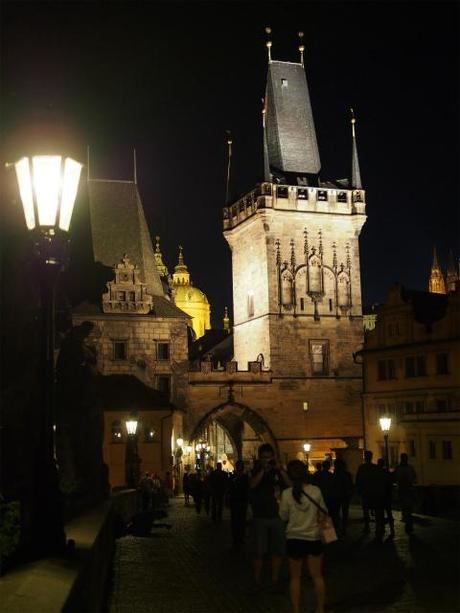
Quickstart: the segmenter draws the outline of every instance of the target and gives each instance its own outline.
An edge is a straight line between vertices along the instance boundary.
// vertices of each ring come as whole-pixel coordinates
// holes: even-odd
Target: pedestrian
[[[318,475],[318,479],[316,484],[320,489],[328,511],[337,533],[339,533],[339,496],[338,485],[332,473],[330,472],[331,464],[330,460],[326,460],[322,462],[322,468]]]
[[[169,499],[174,496],[173,495],[173,487],[174,489],[173,479],[171,474],[168,470],[165,475],[164,484],[168,501],[168,505],[169,503]]]
[[[320,538],[320,524],[326,515],[325,502],[319,488],[309,483],[309,476],[305,464],[299,460],[294,460],[288,463],[288,474],[293,485],[282,492],[280,507],[280,517],[286,524],[286,546],[289,564],[289,594],[294,613],[299,613],[300,587],[303,563],[306,563],[313,582],[316,599],[316,613],[324,613],[325,591],[325,582],[322,574],[323,554],[323,545]],[[324,508],[323,514],[318,507]]]
[[[412,514],[414,509],[415,501],[415,490],[414,486],[416,482],[416,474],[414,469],[408,462],[408,456],[406,453],[402,453],[400,457],[400,462],[393,474],[394,481],[397,485],[398,490],[398,494],[402,515],[403,522],[405,522],[405,530],[407,534],[411,534],[413,531],[413,518]]]
[[[253,591],[258,592],[261,588],[261,580],[264,558],[267,554],[271,557],[271,567],[272,589],[277,591],[282,560],[285,550],[285,534],[284,525],[279,516],[279,508],[278,501],[282,489],[290,485],[290,481],[286,472],[275,458],[274,448],[266,442],[258,448],[258,458],[255,463],[249,482],[249,500],[253,514],[252,525],[254,552],[253,567],[253,574],[254,582]]]
[[[345,536],[346,532],[349,513],[349,508],[353,490],[353,481],[351,473],[347,469],[345,461],[339,458],[334,461],[334,474],[335,486],[338,496],[338,518],[339,530],[337,532]]]
[[[190,493],[189,476],[190,478],[189,472],[190,468],[188,465],[184,467],[184,472],[182,480],[182,488],[184,496],[184,504],[185,506],[189,506],[190,498]]]
[[[229,480],[228,495],[228,503],[230,508],[232,537],[233,547],[237,550],[245,541],[245,537],[246,519],[248,503],[249,479],[242,460],[238,460],[235,465],[235,471]]]
[[[322,463],[318,461],[315,465],[315,473],[311,476],[310,480],[312,484],[318,486],[322,469]]]
[[[194,501],[195,507],[197,514],[201,513],[203,494],[203,478],[200,470],[198,469],[195,475],[190,475],[194,477],[192,481],[192,489],[191,493]]]
[[[150,510],[152,506],[153,490],[153,482],[151,477],[149,473],[145,472],[139,484],[139,488],[141,495],[142,507],[142,511],[146,511]]]
[[[370,482],[372,478],[372,472],[375,465],[372,463],[373,453],[369,450],[364,451],[364,463],[359,466],[356,477],[356,489],[361,498],[364,524],[364,533],[370,533],[370,513],[372,505],[370,498]]]
[[[202,488],[203,492],[203,502],[206,515],[209,517],[211,509],[211,499],[210,480],[210,476],[213,470],[211,466],[207,465],[204,471],[202,476],[203,484]]]
[[[222,521],[224,498],[227,486],[227,474],[223,471],[221,462],[218,462],[215,470],[212,471],[209,478],[209,483],[212,505],[212,519],[214,522],[218,522]]]
[[[392,500],[393,478],[389,471],[386,467],[385,459],[381,458],[377,461],[377,466],[383,470],[386,476],[383,503],[384,518],[383,516],[384,525],[387,521],[390,531],[389,540],[391,540],[395,537],[394,519],[392,511]]]

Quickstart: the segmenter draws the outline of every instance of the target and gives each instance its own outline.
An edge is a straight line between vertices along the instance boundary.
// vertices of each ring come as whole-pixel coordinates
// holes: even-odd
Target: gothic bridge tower
[[[303,44],[299,45],[300,63],[272,60],[270,40],[266,90],[263,109],[264,163],[265,180],[242,198],[224,209],[224,235],[232,250],[235,359],[242,369],[262,353],[265,365],[277,377],[342,379],[360,377],[360,368],[353,362],[353,354],[361,345],[363,336],[359,248],[358,239],[365,220],[365,193],[362,188],[355,136],[355,119],[352,112],[352,154],[350,178],[333,181],[323,181],[314,122],[303,59]]]

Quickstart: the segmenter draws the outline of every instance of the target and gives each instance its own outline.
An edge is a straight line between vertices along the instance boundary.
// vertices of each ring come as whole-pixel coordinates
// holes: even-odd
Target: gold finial
[[[183,260],[183,249],[182,245],[179,245],[179,252],[178,263],[179,265],[183,265],[184,261]]]
[[[267,36],[266,46],[268,51],[268,55],[269,63],[271,60],[271,49],[272,45],[271,36],[270,36],[272,31],[271,28],[272,27],[267,26],[265,29]]]
[[[354,113],[353,108],[350,107],[351,117],[352,131],[352,135],[354,139],[355,137],[355,127],[356,119]]]
[[[299,46],[298,48],[300,52],[301,62],[302,66],[304,66],[304,55],[305,47],[303,43],[304,32],[303,31],[299,31],[298,33],[299,41]]]

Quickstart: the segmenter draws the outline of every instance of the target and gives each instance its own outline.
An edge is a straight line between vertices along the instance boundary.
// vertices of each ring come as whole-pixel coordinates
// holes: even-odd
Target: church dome
[[[174,291],[175,301],[180,300],[181,302],[185,302],[203,304],[209,305],[209,302],[205,294],[199,289],[191,285],[174,285]]]

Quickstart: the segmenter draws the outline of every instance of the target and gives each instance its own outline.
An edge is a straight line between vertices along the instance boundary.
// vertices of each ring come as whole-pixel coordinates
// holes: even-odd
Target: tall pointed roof
[[[357,146],[355,129],[356,119],[352,108],[351,110],[352,142],[352,157],[351,180],[351,187],[355,189],[362,189],[362,186],[358,153]]]
[[[449,249],[447,269],[447,290],[450,292],[456,290],[456,285],[459,278],[459,271],[455,263],[452,249]]]
[[[151,239],[137,185],[129,181],[89,180],[88,185],[89,204],[94,260],[108,267],[113,267],[127,254],[131,261],[140,268],[140,280],[147,284],[147,292],[154,296],[165,296],[157,268]]]
[[[429,281],[429,292],[432,293],[445,294],[446,292],[445,280],[438,262],[436,247],[434,245],[433,250],[433,259],[432,263],[430,276]]]
[[[275,60],[270,60],[268,66],[267,81],[265,99],[265,124],[264,137],[266,141],[266,154],[270,172],[278,170],[282,173],[293,173],[301,175],[318,175],[321,166],[309,93],[305,70],[301,63],[287,62]]]

